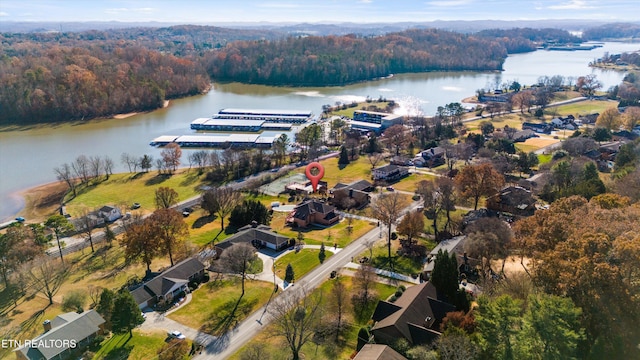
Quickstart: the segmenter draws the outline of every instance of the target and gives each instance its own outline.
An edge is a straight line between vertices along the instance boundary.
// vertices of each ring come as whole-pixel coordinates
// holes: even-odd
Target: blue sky
[[[235,0],[25,0],[0,0],[0,21],[120,21],[127,22],[152,21],[186,23],[253,22],[263,21],[274,22],[355,22],[359,23],[411,21],[418,22],[441,20],[488,20],[593,19],[604,21],[640,21],[640,0],[545,0],[531,1],[509,0]]]

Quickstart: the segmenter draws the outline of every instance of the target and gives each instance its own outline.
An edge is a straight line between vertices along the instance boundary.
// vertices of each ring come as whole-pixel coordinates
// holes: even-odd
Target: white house
[[[106,221],[111,222],[112,222],[122,217],[121,213],[119,209],[115,207],[107,205],[104,206],[98,210],[98,216],[105,219]]]

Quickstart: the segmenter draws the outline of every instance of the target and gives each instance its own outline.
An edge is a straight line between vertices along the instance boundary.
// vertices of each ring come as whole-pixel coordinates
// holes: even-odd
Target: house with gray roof
[[[340,218],[335,207],[326,203],[313,199],[308,199],[297,205],[294,209],[288,216],[286,220],[287,223],[298,227],[307,227],[311,225],[330,226],[340,221]]]
[[[191,281],[197,281],[201,279],[204,274],[205,269],[205,265],[195,258],[188,258],[173,266],[139,287],[131,291],[131,293],[140,309],[160,303],[164,303],[172,301],[176,296],[182,292],[189,292],[188,283]]]
[[[271,228],[265,225],[259,225],[255,223],[240,228],[238,232],[221,242],[215,245],[216,253],[218,257],[227,249],[235,244],[242,243],[249,243],[257,247],[265,247],[276,251],[280,251],[293,244],[295,240],[272,231]]]
[[[89,344],[94,337],[104,331],[103,326],[105,320],[94,310],[89,310],[82,313],[70,312],[59,315],[51,321],[47,320],[43,323],[44,329],[44,333],[26,343],[21,347],[15,350],[17,358],[21,360],[37,360],[66,359],[71,357],[74,350]]]
[[[407,358],[403,356],[388,346],[379,344],[365,344],[362,348],[352,360],[406,360]]]

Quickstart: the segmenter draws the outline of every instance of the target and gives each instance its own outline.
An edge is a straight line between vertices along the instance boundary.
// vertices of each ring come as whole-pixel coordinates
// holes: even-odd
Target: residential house
[[[340,219],[335,207],[315,199],[307,199],[295,207],[293,211],[287,217],[286,222],[296,227],[308,227],[309,225],[330,226],[337,223]]]
[[[372,317],[374,323],[371,332],[375,339],[376,343],[390,344],[401,338],[405,339],[412,345],[429,344],[440,336],[440,324],[447,313],[456,310],[455,306],[446,302],[442,301],[435,287],[429,281],[407,288],[402,295],[393,303],[384,300],[379,301]]]
[[[514,133],[513,137],[513,141],[516,142],[523,142],[530,138],[537,137],[539,137],[538,136],[535,131],[534,131],[530,129],[526,129],[524,130],[518,131]]]
[[[356,355],[352,360],[407,360],[407,358],[403,356],[394,350],[390,347],[386,345],[376,344],[365,344]]]
[[[303,174],[298,174],[289,178],[289,182],[285,185],[284,191],[288,193],[292,191],[298,194],[302,194],[307,195],[313,193],[313,189],[311,181]],[[318,181],[318,186],[317,191],[320,193],[326,193],[328,185],[326,181]]]
[[[536,123],[524,122],[521,129],[525,130],[529,129],[532,130],[537,133],[541,133],[550,134],[553,128],[552,124],[546,123]]]
[[[120,210],[116,207],[105,205],[98,210],[98,216],[104,219],[109,222],[112,222],[122,217]]]
[[[580,117],[579,120],[580,120],[582,124],[586,125],[595,124],[596,121],[599,115],[599,113],[595,113],[593,114],[585,115]]]
[[[379,167],[372,170],[372,176],[374,181],[384,181],[390,183],[398,180],[408,175],[409,173],[408,169],[409,168],[395,165],[387,165],[385,166]]]
[[[438,146],[431,148],[427,149],[419,153],[416,157],[421,157],[423,160],[424,166],[432,167],[436,167],[445,164],[445,156],[446,150],[442,147]]]
[[[574,130],[578,128],[575,117],[572,115],[570,115],[566,117],[557,117],[551,120],[551,125],[555,128],[559,129]]]
[[[519,186],[507,186],[501,190],[498,194],[492,196],[487,199],[486,204],[487,209],[496,211],[505,212],[519,216],[532,216],[536,209],[535,205],[536,201],[529,190]]]
[[[605,161],[611,161],[611,162],[615,161],[615,158],[619,151],[620,147],[628,142],[628,141],[616,141],[600,146],[598,150],[601,155],[601,159]]]
[[[372,184],[365,180],[359,180],[349,184],[339,183],[333,188],[329,192],[332,196],[330,200],[329,200],[331,204],[341,209],[358,208],[362,208],[369,204],[370,200],[370,196],[369,194],[374,188]]]
[[[296,241],[273,231],[269,226],[263,225],[258,225],[255,221],[251,224],[240,228],[237,233],[229,237],[223,241],[215,245],[216,254],[219,256],[227,249],[234,245],[240,243],[249,243],[256,247],[260,248],[264,247],[276,251],[280,251],[292,245]]]
[[[93,309],[81,313],[71,312],[62,314],[57,316],[51,321],[47,320],[43,323],[44,329],[44,333],[23,346],[15,350],[17,358],[21,360],[38,360],[61,359],[71,358],[75,350],[89,344],[96,335],[102,334],[104,330],[103,326],[106,321]]]
[[[205,265],[195,258],[188,258],[173,266],[134,290],[130,291],[132,295],[141,309],[158,304],[170,303],[176,296],[183,292],[189,292],[188,283],[191,281],[198,281],[203,277],[205,269]]]
[[[436,256],[440,250],[446,251],[450,254],[456,253],[457,258],[462,258],[464,254],[464,244],[466,240],[466,234],[461,236],[453,237],[453,238],[441,241],[427,256],[427,261],[423,268],[423,273],[427,279],[429,278],[434,268],[435,261],[434,260]],[[458,262],[461,263],[460,259]]]

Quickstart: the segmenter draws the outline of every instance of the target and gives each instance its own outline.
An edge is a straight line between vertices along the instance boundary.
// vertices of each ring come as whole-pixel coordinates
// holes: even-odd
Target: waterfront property
[[[268,123],[278,123],[301,124],[314,120],[312,111],[290,110],[251,109],[226,108],[227,109],[222,109],[216,114],[212,116],[212,119],[231,120],[229,119],[246,120],[262,120]]]
[[[199,118],[191,122],[190,128],[193,130],[222,131],[251,132],[256,132],[261,131],[262,127],[265,122],[264,120],[237,120],[227,119],[205,118]]]
[[[271,148],[280,135],[268,136],[263,136],[255,134],[222,134],[220,135],[184,135],[180,136],[172,135],[166,135],[155,138],[150,143],[151,146],[165,146],[171,143],[175,143],[183,147],[195,147],[234,148]]]
[[[378,133],[391,126],[397,124],[402,124],[403,120],[403,116],[402,115],[360,110],[354,110],[353,121],[351,121],[351,127],[354,129],[372,131]]]

